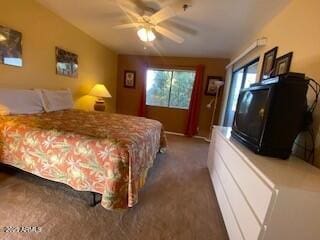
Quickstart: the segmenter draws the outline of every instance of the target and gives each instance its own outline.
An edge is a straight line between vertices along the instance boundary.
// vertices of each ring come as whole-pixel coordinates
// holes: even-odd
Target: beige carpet
[[[76,239],[149,240],[187,240],[192,239],[202,240],[227,239],[227,235],[212,187],[206,165],[208,146],[205,141],[174,136],[168,136],[169,148],[167,153],[158,156],[154,166],[150,172],[145,186],[140,193],[138,205],[131,209],[123,211],[107,211],[99,205],[91,208],[88,204],[91,194],[84,192],[77,192],[64,185],[48,181],[28,174],[10,170],[6,168],[0,168],[0,227],[9,226],[38,226],[42,228],[41,233],[6,233],[0,232],[0,239]]]

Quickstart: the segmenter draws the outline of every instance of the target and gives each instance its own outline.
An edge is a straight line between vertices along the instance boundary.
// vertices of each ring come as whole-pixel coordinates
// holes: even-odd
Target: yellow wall
[[[109,90],[113,98],[107,100],[107,109],[111,111],[115,111],[116,92],[116,54],[105,47],[92,38],[48,10],[34,0],[1,0],[0,25],[8,27],[21,32],[23,36],[23,67],[19,68],[0,64],[0,88],[47,88],[52,89],[69,88],[73,91],[76,102],[76,107],[90,110],[94,102],[94,97],[84,96],[89,92],[91,87],[96,83],[104,83]],[[79,58],[79,73],[78,78],[72,78],[56,75],[55,70],[55,47],[57,46],[77,54]]]
[[[260,70],[262,64],[263,54],[277,45],[279,47],[278,56],[285,54],[293,50],[294,54],[290,71],[306,73],[310,77],[317,79],[320,84],[320,0],[292,0],[282,12],[275,17],[261,29],[261,31],[254,35],[249,42],[235,53],[233,57],[237,56],[254,42],[257,38],[266,37],[268,38],[268,42],[267,46],[253,52],[236,64],[233,69],[235,69],[259,56],[260,56]],[[315,114],[315,118],[314,129],[317,135],[317,149],[316,160],[318,165],[320,165],[319,139],[319,128],[320,116],[318,103],[318,108]],[[312,95],[310,91],[307,98],[311,99]],[[230,80],[231,73],[229,69],[228,80]]]

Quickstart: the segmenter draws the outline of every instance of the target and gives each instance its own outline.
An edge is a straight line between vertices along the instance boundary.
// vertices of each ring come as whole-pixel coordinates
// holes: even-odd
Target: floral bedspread
[[[89,112],[78,110],[69,110],[31,115],[0,116],[0,146],[1,162],[21,169],[47,179],[67,184],[77,190],[102,193],[102,206],[107,209],[121,209],[134,206],[138,201],[138,191],[144,185],[148,171],[152,164],[160,148],[166,148],[166,140],[161,123],[157,121],[138,117],[116,114],[109,114],[101,112]]]

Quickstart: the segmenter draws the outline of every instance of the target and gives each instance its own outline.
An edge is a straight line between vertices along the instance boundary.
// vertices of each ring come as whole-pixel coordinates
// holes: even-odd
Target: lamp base
[[[104,100],[97,100],[94,105],[94,110],[97,111],[105,111],[105,104]]]

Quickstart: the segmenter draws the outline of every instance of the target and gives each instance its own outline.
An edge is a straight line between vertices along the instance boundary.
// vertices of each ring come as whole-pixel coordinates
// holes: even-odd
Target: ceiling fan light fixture
[[[155,40],[156,38],[155,34],[154,33],[151,29],[149,29],[142,27],[144,28],[139,29],[137,33],[140,40],[144,42],[151,42]]]

